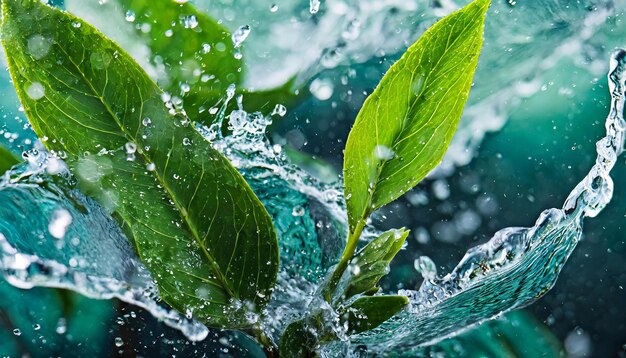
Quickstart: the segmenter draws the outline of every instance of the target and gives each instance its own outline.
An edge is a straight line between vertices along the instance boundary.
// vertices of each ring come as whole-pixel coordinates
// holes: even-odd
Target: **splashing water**
[[[417,355],[429,345],[511,310],[530,304],[547,292],[554,284],[562,267],[581,237],[583,218],[596,216],[612,199],[613,185],[609,174],[623,150],[626,123],[623,117],[626,62],[626,51],[620,50],[612,56],[609,77],[612,100],[610,113],[606,122],[607,136],[598,142],[596,163],[582,182],[573,190],[562,209],[547,209],[532,228],[507,228],[500,231],[487,243],[469,250],[463,259],[450,274],[439,278],[426,258],[420,262],[426,280],[418,291],[403,290],[398,293],[409,297],[412,305],[375,330],[348,338],[339,332],[345,340],[321,346],[322,356],[333,356],[367,348],[369,352],[382,352],[391,349]],[[0,202],[7,203],[0,208],[0,269],[8,282],[23,289],[38,286],[68,288],[90,297],[103,299],[116,298],[142,307],[167,324],[180,330],[191,340],[201,340],[209,334],[206,327],[165,307],[161,302],[149,273],[136,256],[131,246],[107,211],[75,189],[75,179],[65,170],[59,153],[48,153],[38,148],[25,153],[27,161],[6,174],[0,181]],[[336,184],[323,184],[289,163],[279,146],[270,146],[264,135],[265,127],[271,123],[271,116],[244,112],[242,98],[237,97],[239,108],[228,115],[232,135],[221,136],[220,125],[199,129],[243,174],[273,217],[279,238],[281,254],[281,267],[275,292],[262,324],[276,338],[288,323],[301,317],[316,298],[317,285],[336,261],[345,241],[346,214],[341,187]],[[224,110],[233,96],[232,89],[216,115],[216,124],[225,118]],[[59,212],[63,214],[62,227],[58,228]],[[376,232],[370,227],[368,237]]]

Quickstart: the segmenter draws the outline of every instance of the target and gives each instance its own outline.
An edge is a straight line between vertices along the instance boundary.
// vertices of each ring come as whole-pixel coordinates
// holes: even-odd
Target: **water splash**
[[[453,272],[442,278],[437,277],[425,259],[419,265],[427,279],[419,291],[399,291],[411,299],[411,306],[375,330],[350,338],[336,329],[345,340],[323,346],[321,353],[328,356],[350,352],[365,345],[370,352],[380,352],[392,348],[416,354],[424,347],[505,312],[531,303],[550,289],[582,234],[582,218],[596,216],[611,199],[613,186],[609,174],[623,148],[625,123],[623,118],[625,51],[617,51],[612,59],[610,76],[612,105],[607,122],[607,136],[598,143],[598,159],[587,177],[575,188],[562,209],[551,209],[544,212],[533,228],[508,228],[500,231],[487,244],[471,249]],[[46,153],[39,148],[26,154],[28,162],[7,173],[0,182],[0,200],[5,204],[0,209],[0,268],[10,284],[25,288],[39,286],[68,288],[94,298],[117,298],[142,307],[195,340],[206,337],[208,329],[162,305],[150,275],[137,258],[130,245],[107,211],[74,189],[74,179],[64,169],[60,153]],[[236,98],[239,108],[226,115],[227,104],[234,96],[234,88],[230,88],[221,108],[215,108],[216,126],[199,129],[243,174],[272,215],[278,233],[281,253],[281,267],[277,285],[272,301],[264,313],[264,327],[276,337],[289,322],[302,317],[315,299],[318,284],[336,261],[345,240],[346,217],[344,201],[338,184],[322,184],[301,170],[291,165],[279,146],[269,144],[264,133],[272,117],[244,111],[243,97]],[[50,221],[54,212],[60,209],[66,211],[72,218],[60,239],[49,233]],[[233,135],[223,136],[222,123],[226,118]],[[376,232],[370,227],[369,237]]]

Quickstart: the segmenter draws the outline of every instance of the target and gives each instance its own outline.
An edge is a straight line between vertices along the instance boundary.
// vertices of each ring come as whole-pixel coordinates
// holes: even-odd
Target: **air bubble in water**
[[[44,97],[45,95],[45,90],[42,84],[38,82],[34,82],[27,87],[26,92],[29,97],[30,98],[34,100],[38,100]]]
[[[231,36],[234,47],[237,48],[246,40],[249,35],[251,31],[251,29],[249,25],[243,25],[233,32],[232,36]]]
[[[319,11],[320,5],[320,0],[310,0],[310,4],[309,10],[311,14],[315,14]]]

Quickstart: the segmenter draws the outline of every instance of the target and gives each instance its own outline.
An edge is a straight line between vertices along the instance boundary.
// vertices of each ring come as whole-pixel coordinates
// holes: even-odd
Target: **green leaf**
[[[278,245],[271,219],[241,175],[195,129],[188,119],[166,108],[161,98],[162,92],[124,51],[82,20],[35,0],[4,0],[2,4],[3,20],[1,32],[12,78],[28,118],[35,132],[49,149],[67,153],[67,165],[77,176],[82,189],[112,211],[137,249],[138,255],[151,271],[165,302],[209,325],[224,327],[241,327],[249,324],[243,317],[246,309],[260,309],[267,303],[276,279],[278,267]],[[233,305],[233,300],[244,301],[243,305]]]
[[[313,349],[317,343],[316,332],[309,327],[306,320],[301,320],[290,323],[285,330],[280,338],[279,345],[279,352],[281,357],[292,358],[314,357],[315,355]]]
[[[405,307],[409,302],[408,298],[404,296],[372,296],[368,297],[362,297],[353,302],[346,310],[348,329],[348,334],[355,334],[367,331],[375,328],[390,318]]]
[[[456,129],[468,96],[481,47],[484,19],[490,0],[476,0],[463,8],[442,19],[426,31],[388,71],[374,92],[367,98],[350,133],[346,146],[344,164],[345,191],[351,233],[375,210],[399,197],[417,184],[441,161]]]
[[[353,269],[348,283],[344,291],[344,296],[348,298],[358,294],[370,291],[376,288],[378,281],[387,274],[390,263],[403,246],[410,231],[401,229],[387,231],[372,241],[359,252],[352,261]]]
[[[18,159],[9,151],[3,147],[1,145],[0,147],[0,175],[1,175],[11,168],[13,166],[19,163]]]
[[[227,87],[232,84],[242,84],[242,61],[235,58],[235,49],[229,31],[212,18],[199,11],[190,3],[180,3],[175,1],[135,0],[119,0],[124,10],[131,11],[136,16],[134,21],[136,32],[145,42],[153,53],[152,63],[157,66],[156,59],[165,66],[167,77],[158,83],[167,93],[183,98],[185,110],[196,120],[206,124],[213,120],[208,110],[221,98],[225,96]],[[143,24],[148,24],[151,28],[148,32]],[[190,87],[183,90],[185,84]],[[165,36],[166,32],[172,36]]]

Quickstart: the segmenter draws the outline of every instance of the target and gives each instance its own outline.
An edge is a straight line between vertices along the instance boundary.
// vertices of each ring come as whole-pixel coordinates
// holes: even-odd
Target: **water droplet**
[[[37,60],[41,59],[48,54],[52,44],[52,39],[47,38],[40,35],[32,35],[28,40],[27,46],[31,55]]]
[[[33,329],[36,331],[40,330],[41,326],[38,324],[33,324]]]
[[[199,24],[197,19],[195,15],[190,15],[183,18],[183,24],[185,28],[192,29],[196,28],[198,25]]]
[[[278,11],[278,6],[276,4],[272,4],[270,7],[270,12],[274,13]]]
[[[180,87],[182,92],[184,93],[188,93],[190,90],[190,85],[186,83],[182,83]]]
[[[115,346],[118,347],[122,347],[124,343],[121,337],[116,337],[115,340]]]
[[[210,52],[211,48],[210,44],[206,43],[202,44],[202,53],[206,54]]]
[[[152,123],[151,119],[146,117],[142,121],[143,126],[147,127],[151,125]]]
[[[278,116],[283,117],[286,115],[287,111],[287,110],[285,106],[281,104],[276,104],[271,114],[272,116],[275,115],[280,115]]]
[[[130,22],[134,22],[136,18],[136,16],[134,12],[130,10],[128,12],[127,10],[125,17],[126,21]]]
[[[169,38],[170,37],[172,37],[174,32],[173,31],[172,29],[169,29],[165,31],[164,35]]]
[[[249,35],[251,31],[251,29],[249,25],[245,25],[240,27],[235,31],[233,32],[232,37],[232,41],[235,48],[237,48],[246,40]]]
[[[393,159],[396,155],[394,151],[390,148],[384,145],[377,145],[374,149],[374,153],[375,157],[381,160],[388,160]]]
[[[191,143],[190,139],[185,137],[184,139],[183,137],[183,142],[182,140],[183,145],[187,146],[191,145]]]
[[[426,280],[432,280],[436,278],[437,274],[437,269],[435,264],[429,257],[425,256],[421,256],[414,261],[414,267],[422,276]]]
[[[45,95],[45,89],[42,84],[38,82],[34,82],[27,87],[26,92],[29,97],[30,98],[34,100],[38,100],[44,97]]]
[[[67,323],[65,318],[60,318],[57,323],[56,329],[56,333],[61,335],[67,332]]]
[[[292,215],[296,217],[300,217],[304,215],[305,214],[305,210],[303,206],[295,206],[292,211]]]
[[[146,170],[151,171],[155,171],[156,167],[154,163],[148,163],[146,167]]]
[[[21,335],[21,331],[20,330],[16,328],[16,329],[13,330],[13,334],[16,336],[20,336]]]
[[[334,87],[331,81],[323,79],[316,79],[310,83],[309,89],[311,92],[318,100],[323,101],[330,99],[332,96],[334,91]]]
[[[310,4],[309,10],[311,14],[315,14],[319,11],[320,5],[320,0],[310,0]]]

